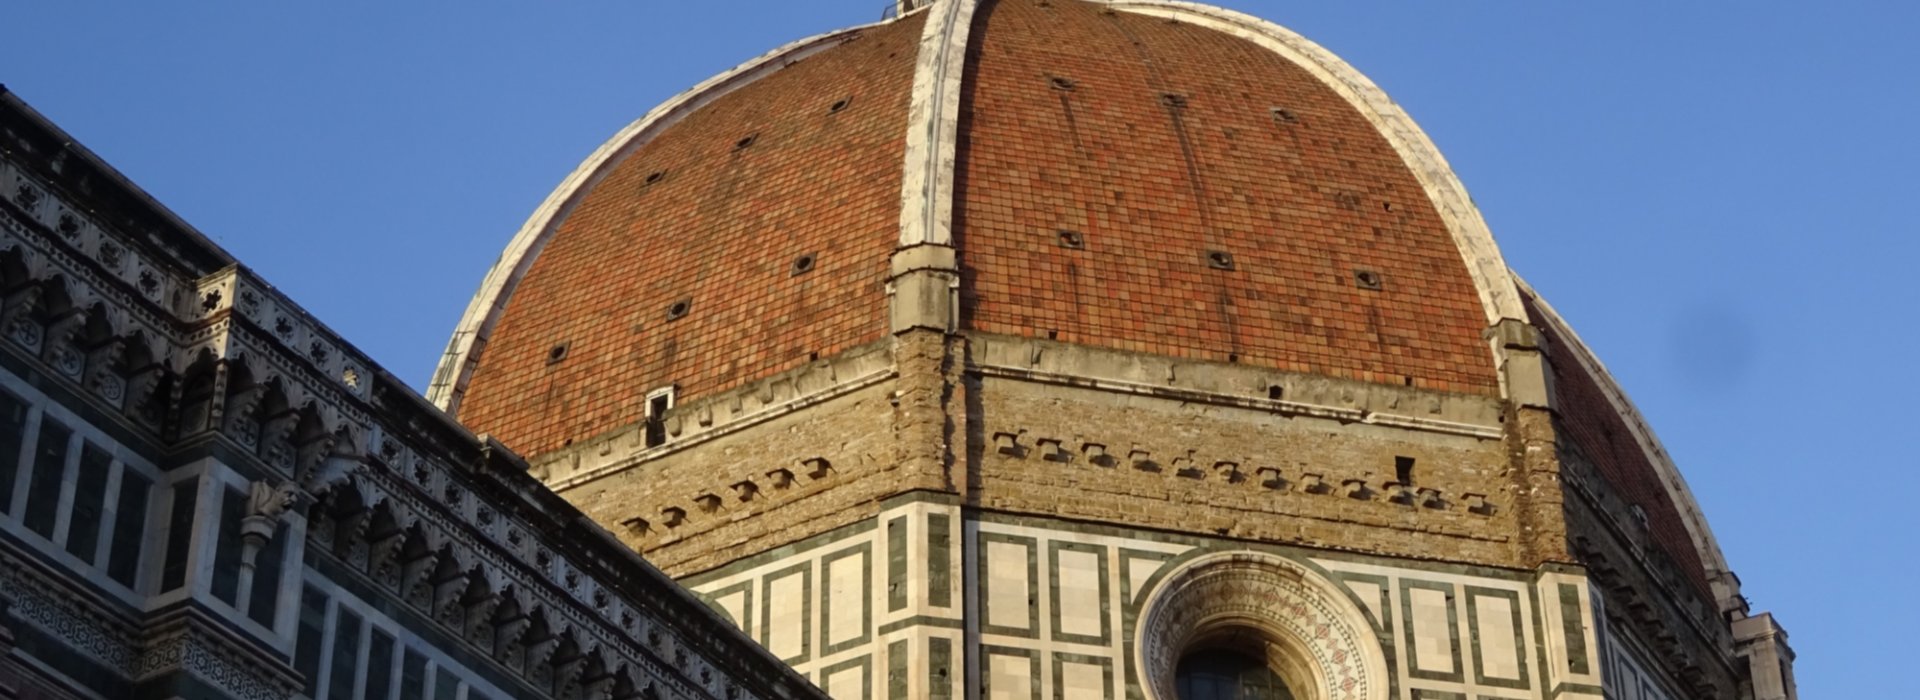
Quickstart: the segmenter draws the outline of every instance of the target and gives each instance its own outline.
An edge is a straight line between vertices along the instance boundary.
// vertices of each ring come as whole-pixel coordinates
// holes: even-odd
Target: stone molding
[[[72,650],[101,665],[131,679],[141,662],[140,646],[132,623],[111,612],[97,600],[90,600],[73,585],[54,582],[41,574],[30,565],[10,554],[0,557],[0,596],[11,602],[6,611],[10,617],[43,630],[64,641]]]
[[[1288,669],[1312,677],[1289,679],[1312,686],[1293,688],[1304,696],[1334,700],[1388,700],[1391,686],[1385,655],[1370,622],[1342,588],[1307,567],[1281,556],[1247,551],[1207,554],[1177,566],[1150,592],[1136,629],[1135,665],[1146,700],[1175,700],[1173,673],[1187,644],[1199,636],[1223,631],[1250,632],[1279,653]]]

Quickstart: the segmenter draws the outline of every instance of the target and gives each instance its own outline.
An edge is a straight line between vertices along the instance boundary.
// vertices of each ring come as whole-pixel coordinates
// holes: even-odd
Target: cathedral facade
[[[1686,482],[1624,392],[1561,316],[1507,266],[1465,188],[1427,137],[1381,90],[1334,54],[1271,22],[1206,5],[1157,0],[922,0],[900,3],[885,20],[794,42],[695,86],[619,131],[564,181],[515,236],[462,317],[425,397],[418,396],[11,96],[1,96],[0,211],[0,439],[0,556],[12,651],[0,671],[0,697],[609,698],[685,699],[1260,700],[1793,700],[1792,651],[1772,616],[1751,610]]]

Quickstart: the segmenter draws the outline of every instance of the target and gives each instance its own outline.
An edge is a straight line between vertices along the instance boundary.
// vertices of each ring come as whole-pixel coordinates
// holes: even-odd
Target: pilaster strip
[[[944,0],[933,5],[923,30],[910,101],[902,195],[900,248],[924,244],[952,245],[953,180],[956,156],[960,100],[969,35],[978,0]]]

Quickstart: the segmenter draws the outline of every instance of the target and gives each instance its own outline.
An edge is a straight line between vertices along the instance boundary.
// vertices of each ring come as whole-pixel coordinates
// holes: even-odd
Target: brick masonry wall
[[[647,390],[677,384],[684,399],[711,394],[885,337],[887,324],[885,279],[897,229],[907,101],[922,16],[866,30],[849,43],[823,51],[715,100],[626,158],[571,213],[515,291],[479,363],[458,417],[477,432],[492,434],[522,454],[537,455],[639,419]],[[793,274],[795,260],[806,253],[818,255],[810,272]],[[669,307],[681,299],[691,302],[684,318],[668,321]],[[549,352],[566,343],[566,358],[549,363]]]
[[[973,387],[978,430],[968,436],[967,502],[989,509],[1347,551],[1504,566],[1531,567],[1521,556],[1508,456],[1503,441],[1277,415],[1268,412],[989,378]],[[1396,502],[1397,457],[1414,458],[1411,500]],[[1473,513],[1467,493],[1485,496],[1491,510]],[[1434,489],[1439,502],[1429,505],[1419,488]]]
[[[1499,386],[1482,333],[1486,320],[1460,253],[1417,181],[1389,144],[1345,101],[1298,66],[1256,45],[1212,30],[1121,12],[1074,0],[1002,0],[984,3],[976,20],[961,129],[956,226],[963,276],[963,315],[969,328],[1187,358],[1224,361],[1396,385],[1493,395]],[[1210,268],[1206,255],[1214,249],[1232,255],[1232,271]],[[1381,290],[1362,289],[1356,272],[1378,273]],[[1080,235],[1083,249],[1061,247],[1061,230]]]
[[[746,556],[776,548],[872,516],[880,499],[898,489],[900,472],[891,425],[893,382],[885,382],[733,434],[668,453],[612,475],[560,490],[560,494],[667,573],[677,576],[709,569]],[[743,500],[735,484],[753,482],[753,496]],[[811,471],[810,460],[825,460],[827,471],[816,476]],[[712,511],[703,507],[700,496],[716,497]],[[679,523],[662,510],[680,508]],[[648,522],[644,531],[632,524],[635,517]]]

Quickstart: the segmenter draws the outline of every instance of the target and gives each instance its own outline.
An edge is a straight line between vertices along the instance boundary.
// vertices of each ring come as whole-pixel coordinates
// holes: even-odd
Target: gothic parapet
[[[173,509],[191,509],[195,492],[211,517],[172,519],[150,542],[169,550],[162,582],[128,578],[112,597],[71,597],[15,609],[15,617],[108,665],[99,693],[156,683],[184,696],[285,697],[320,680],[297,667],[310,651],[305,618],[289,612],[302,601],[300,581],[326,580],[328,589],[351,591],[424,639],[488,666],[476,669],[515,696],[726,700],[816,698],[818,692],[529,475],[526,464],[504,446],[472,435],[14,98],[0,94],[0,365],[48,394],[70,424],[125,445],[126,461],[152,462],[154,476],[172,481]],[[27,580],[43,574],[7,566],[14,601],[40,601],[33,592],[70,589]],[[175,573],[174,554],[189,544],[213,558]]]

